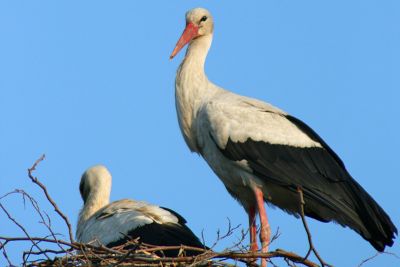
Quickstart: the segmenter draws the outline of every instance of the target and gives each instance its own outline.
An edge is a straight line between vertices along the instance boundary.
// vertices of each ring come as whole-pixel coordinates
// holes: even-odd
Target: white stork
[[[85,205],[80,212],[78,221],[76,234],[78,242],[88,243],[101,244],[111,247],[124,244],[130,239],[135,239],[139,237],[139,241],[145,243],[155,245],[175,246],[184,245],[193,247],[206,248],[195,235],[186,225],[186,220],[173,210],[149,204],[145,202],[125,199],[109,203],[111,188],[111,175],[105,166],[97,165],[86,170],[82,176],[80,184],[80,192]],[[163,252],[167,256],[176,256],[178,251],[174,250],[167,250]],[[199,254],[199,252],[187,250],[186,255],[194,255]]]
[[[179,123],[184,138],[191,151],[201,154],[215,173],[221,180],[230,194],[242,205],[249,215],[251,251],[257,250],[255,215],[259,213],[261,225],[260,234],[263,252],[267,252],[270,239],[270,231],[263,201],[277,206],[290,214],[299,217],[299,202],[298,187],[302,190],[305,202],[305,215],[323,222],[335,221],[341,225],[350,227],[368,241],[377,251],[383,251],[386,246],[391,246],[397,230],[387,214],[359,184],[351,177],[338,155],[325,143],[321,137],[302,121],[267,103],[254,99],[238,95],[223,89],[209,81],[204,71],[205,60],[213,38],[213,18],[208,10],[201,8],[195,8],[186,13],[186,27],[170,57],[171,59],[189,42],[186,54],[177,72],[175,88],[176,106]]]

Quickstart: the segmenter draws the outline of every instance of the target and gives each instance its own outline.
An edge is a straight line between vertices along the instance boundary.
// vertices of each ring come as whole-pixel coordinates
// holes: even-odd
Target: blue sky
[[[41,193],[27,178],[26,171],[43,152],[48,157],[40,164],[37,174],[75,226],[78,212],[82,205],[78,188],[81,174],[87,167],[100,163],[105,164],[113,175],[112,200],[127,198],[142,200],[172,208],[184,216],[195,233],[199,235],[203,229],[207,244],[213,243],[218,229],[227,229],[227,218],[247,229],[247,214],[229,195],[222,184],[200,157],[190,153],[182,138],[177,124],[174,101],[174,82],[176,70],[184,53],[169,62],[169,56],[184,27],[184,14],[189,9],[200,6],[207,8],[212,12],[215,22],[214,41],[207,60],[206,71],[211,81],[227,89],[272,103],[304,121],[316,130],[341,157],[352,175],[384,208],[399,228],[398,197],[400,184],[398,174],[400,142],[400,105],[400,1],[360,1],[253,1],[246,4],[230,1],[45,1],[1,1],[0,9],[0,196],[16,188],[22,188],[34,196],[53,219],[53,226],[57,232],[66,234],[66,228],[53,212]],[[355,266],[375,253],[374,249],[354,232],[331,223],[325,224],[310,219],[309,223],[317,248],[326,261],[338,266]],[[279,226],[280,238],[271,245],[271,249],[281,248],[303,254],[307,251],[307,240],[300,221],[279,210],[267,207],[273,233]],[[1,201],[31,232],[33,236],[45,235],[46,231],[30,206],[24,207],[20,198],[11,197]],[[400,260],[391,255],[381,255],[364,266],[399,266]],[[0,213],[0,235],[19,236],[24,235]],[[15,263],[20,262],[22,246],[9,246],[8,252]],[[222,249],[237,241],[238,233],[218,244],[217,249]],[[400,254],[400,245],[397,241],[388,251]],[[6,263],[0,256],[0,267]]]

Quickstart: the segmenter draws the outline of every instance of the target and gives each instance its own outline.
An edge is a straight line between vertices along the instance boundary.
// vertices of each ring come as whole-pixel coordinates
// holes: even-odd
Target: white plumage
[[[144,202],[125,199],[109,203],[109,199],[111,188],[111,175],[105,166],[98,165],[88,169],[82,176],[80,186],[80,191],[84,202],[84,206],[80,212],[77,226],[76,237],[79,242],[110,246],[122,244],[130,238],[136,239],[138,236],[142,242],[157,245],[185,245],[204,248],[199,240],[185,224],[186,222],[181,216],[174,211]]]
[[[224,149],[229,137],[234,142],[245,142],[250,136],[255,141],[267,141],[271,144],[289,145],[295,147],[321,147],[321,144],[313,140],[298,128],[285,117],[286,113],[266,103],[251,98],[239,96],[227,91],[220,91],[220,93],[214,96],[212,100],[204,103],[200,106],[195,122],[196,126],[199,130],[197,136],[204,136],[205,131],[211,132],[212,136],[219,146]]]
[[[101,244],[109,244],[124,239],[128,236],[129,232],[133,230],[149,224],[155,223],[159,224],[170,223],[178,225],[178,218],[168,211],[156,206],[140,201],[135,201],[127,199],[123,199],[107,205],[96,212],[86,221],[81,224],[78,224],[77,234],[77,238],[79,242],[87,243],[98,242]]]

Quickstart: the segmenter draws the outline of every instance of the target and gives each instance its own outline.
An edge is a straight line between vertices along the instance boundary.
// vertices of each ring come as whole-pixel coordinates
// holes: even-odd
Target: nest
[[[141,243],[139,239],[131,240],[122,245],[111,248],[101,245],[85,244],[74,241],[71,224],[68,219],[53,200],[44,184],[40,182],[38,178],[32,175],[39,163],[45,158],[43,154],[28,171],[28,178],[41,189],[44,195],[55,211],[64,222],[67,228],[69,240],[59,238],[64,236],[55,232],[52,228],[50,216],[40,208],[39,203],[28,193],[21,189],[17,189],[0,197],[0,209],[6,214],[7,218],[23,232],[25,236],[17,237],[0,236],[0,252],[10,266],[16,266],[8,256],[7,251],[9,243],[22,242],[27,246],[22,255],[22,265],[43,267],[52,266],[141,266],[166,266],[231,266],[244,265],[256,267],[258,259],[265,258],[273,266],[278,266],[274,263],[274,259],[283,259],[288,266],[306,266],[310,267],[329,266],[319,255],[313,245],[311,235],[304,214],[304,201],[301,189],[298,189],[301,218],[308,237],[309,250],[304,257],[294,253],[279,249],[267,253],[255,252],[249,252],[249,247],[243,244],[248,232],[241,232],[241,237],[237,243],[221,252],[213,251],[219,241],[232,235],[240,226],[232,227],[228,219],[228,230],[222,235],[218,230],[216,240],[212,246],[206,249],[184,246],[157,246]],[[21,223],[17,221],[1,202],[11,195],[21,195],[24,203],[29,202],[38,215],[41,222],[47,229],[48,235],[41,237],[34,237]],[[311,262],[308,258],[312,251],[320,263]],[[164,253],[171,250],[176,251],[176,257],[166,257]],[[378,255],[377,254],[361,262],[360,266]],[[273,237],[271,243],[280,236],[278,231]]]

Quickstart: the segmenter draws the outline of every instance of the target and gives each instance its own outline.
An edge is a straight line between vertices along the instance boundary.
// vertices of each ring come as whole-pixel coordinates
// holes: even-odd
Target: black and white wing
[[[139,242],[155,245],[175,246],[184,245],[202,248],[206,248],[191,230],[186,225],[186,221],[177,213],[169,209],[163,208],[143,202],[138,202],[125,199],[110,204],[98,211],[91,217],[77,234],[78,241],[86,243],[93,242],[103,244],[109,247],[125,244],[129,239],[135,239],[139,237]],[[178,251],[171,250],[163,252],[167,256],[171,256],[176,255]],[[199,253],[187,251],[187,256]]]
[[[305,200],[305,211],[306,215],[325,222],[333,220],[344,226],[348,226],[358,232],[378,250],[382,251],[385,245],[392,245],[394,234],[397,230],[386,213],[358,183],[350,176],[341,160],[335,153],[311,128],[301,121],[270,105],[257,100],[242,97],[232,94],[217,99],[204,106],[200,114],[203,123],[199,124],[198,132],[207,130],[212,140],[225,157],[232,161],[246,163],[246,169],[250,168],[251,172],[267,185],[275,189],[276,194],[271,194],[265,200],[293,214],[298,213],[298,209],[293,209],[298,201],[297,187],[301,187]],[[200,146],[207,141],[199,139]]]

